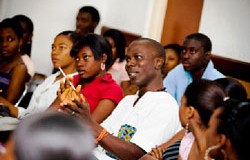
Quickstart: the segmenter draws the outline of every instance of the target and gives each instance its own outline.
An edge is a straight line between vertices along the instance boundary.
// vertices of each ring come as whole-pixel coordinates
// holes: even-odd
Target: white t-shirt
[[[60,86],[60,82],[62,79],[55,81],[57,76],[60,75],[60,71],[56,73],[51,75],[45,79],[43,83],[40,84],[35,90],[32,96],[29,104],[26,110],[24,108],[20,107],[18,107],[18,118],[24,118],[29,115],[35,113],[42,112],[48,109],[52,102],[56,99],[57,95],[57,90],[58,90]],[[69,76],[70,77],[77,74],[78,73],[74,73],[67,76]]]
[[[160,92],[148,92],[143,95],[134,107],[133,105],[137,98],[138,98],[138,94],[134,95],[130,95],[123,98],[115,109],[112,113],[101,125],[106,128],[108,132],[120,138],[134,143],[143,149],[148,153],[155,145],[159,145],[168,140],[175,135],[175,133],[181,129],[178,112],[179,108],[175,99],[167,92],[162,91]],[[113,159],[108,156],[106,151],[99,146],[99,147],[94,150],[94,154],[98,159],[103,160]]]

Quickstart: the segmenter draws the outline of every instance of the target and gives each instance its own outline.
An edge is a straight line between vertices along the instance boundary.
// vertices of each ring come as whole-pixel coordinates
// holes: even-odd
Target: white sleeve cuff
[[[22,118],[22,114],[23,116],[26,110],[25,108],[21,107],[17,107],[18,111],[18,116],[17,117],[18,119]]]

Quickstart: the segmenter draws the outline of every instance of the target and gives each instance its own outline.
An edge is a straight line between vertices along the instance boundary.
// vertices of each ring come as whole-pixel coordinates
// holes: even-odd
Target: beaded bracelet
[[[105,128],[103,128],[101,132],[96,139],[96,144],[100,141],[106,136],[109,134]]]

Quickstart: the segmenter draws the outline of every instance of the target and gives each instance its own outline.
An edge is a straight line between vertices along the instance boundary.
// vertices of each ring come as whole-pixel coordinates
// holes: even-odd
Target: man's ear
[[[156,57],[154,61],[155,61],[155,67],[157,70],[161,70],[162,67],[164,62],[163,58],[157,57]]]
[[[98,23],[99,22],[95,22],[92,24],[94,29],[97,27]]]
[[[212,55],[211,52],[212,51],[208,51],[204,54],[206,55],[206,60],[209,61],[210,60]]]

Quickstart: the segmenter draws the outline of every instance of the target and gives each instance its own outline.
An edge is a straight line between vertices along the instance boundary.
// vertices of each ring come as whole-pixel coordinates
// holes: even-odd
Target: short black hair
[[[131,42],[142,41],[143,41],[147,42],[155,49],[157,56],[164,58],[165,61],[165,51],[163,47],[160,43],[153,39],[147,38],[139,38]]]
[[[212,43],[210,39],[207,35],[200,33],[194,33],[189,35],[185,38],[184,42],[187,40],[194,39],[201,42],[202,44],[203,50],[204,48],[204,53],[211,51],[212,51]]]
[[[80,12],[86,12],[91,14],[92,18],[93,21],[99,23],[100,19],[100,15],[97,9],[92,6],[84,6],[80,8],[79,11]]]
[[[109,43],[103,36],[92,33],[89,33],[79,39],[73,46],[71,50],[70,54],[72,57],[76,57],[78,53],[83,47],[88,46],[91,50],[94,56],[95,60],[99,60],[101,59],[103,54],[105,54],[107,55],[107,59],[105,63],[106,67],[106,69],[110,69],[109,68],[111,64],[112,58],[112,51],[111,46]]]
[[[152,48],[153,46],[153,48],[155,52],[155,56],[161,58],[163,61],[161,68],[162,68],[165,62],[165,51],[162,45],[157,41],[153,39],[147,38],[141,37],[143,38],[139,38],[132,41],[129,45],[129,46],[133,44],[133,43],[140,42],[144,42],[148,43]]]

